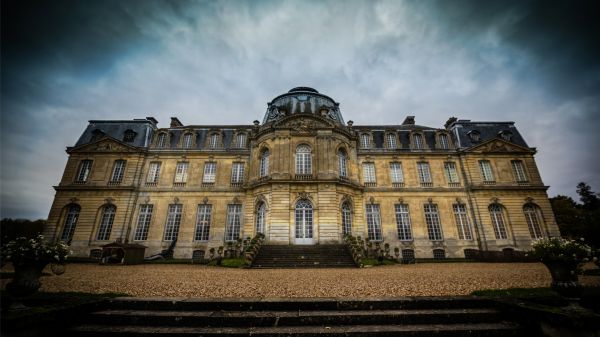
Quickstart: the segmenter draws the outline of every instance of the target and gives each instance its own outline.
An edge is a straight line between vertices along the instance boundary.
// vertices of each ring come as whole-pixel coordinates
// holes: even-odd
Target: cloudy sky
[[[586,180],[596,192],[600,190],[600,19],[592,1],[300,1],[26,1],[2,0],[1,117],[1,217],[46,218],[67,158],[65,148],[74,144],[90,119],[129,119],[155,116],[163,126],[175,115],[185,124],[240,124],[262,119],[268,101],[295,86],[311,86],[339,101],[344,118],[359,124],[398,124],[408,115],[415,115],[418,124],[441,128],[449,116],[473,120],[514,121],[530,146],[538,148],[537,161],[544,182],[550,186],[549,195],[563,194],[575,196],[575,184]]]

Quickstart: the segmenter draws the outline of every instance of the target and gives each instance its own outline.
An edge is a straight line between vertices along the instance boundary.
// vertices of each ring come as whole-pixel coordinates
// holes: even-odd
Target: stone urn
[[[543,261],[544,265],[549,269],[552,279],[551,288],[564,297],[576,298],[581,296],[583,288],[582,287],[578,280],[577,270],[580,263],[573,261],[551,261]]]
[[[25,260],[18,263],[14,263],[14,276],[11,282],[6,285],[7,292],[13,297],[25,297],[35,293],[41,286],[40,278],[43,270],[49,262],[44,260]]]

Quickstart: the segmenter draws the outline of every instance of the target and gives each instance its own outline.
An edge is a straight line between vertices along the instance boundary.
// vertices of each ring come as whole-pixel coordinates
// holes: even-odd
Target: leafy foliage
[[[592,191],[590,186],[583,182],[577,185],[577,192],[580,196],[581,203],[578,203],[571,198],[566,196],[559,195],[550,199],[554,214],[562,236],[573,239],[582,238],[586,238],[588,244],[596,248],[600,248],[600,199],[597,193]]]
[[[591,254],[591,248],[581,241],[570,240],[553,236],[552,238],[545,238],[537,240],[533,243],[533,255],[538,258],[543,262],[561,261],[566,262],[580,263],[587,261]]]
[[[69,247],[65,244],[61,242],[55,243],[47,243],[42,235],[39,235],[31,240],[25,237],[20,237],[15,240],[13,240],[2,246],[1,251],[2,261],[10,261],[16,264],[26,263],[30,261],[45,261],[57,263],[64,263],[70,253]]]

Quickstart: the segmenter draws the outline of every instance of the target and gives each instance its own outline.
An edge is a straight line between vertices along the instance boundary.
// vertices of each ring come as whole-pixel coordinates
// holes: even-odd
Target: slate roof
[[[514,125],[514,122],[490,122],[463,120],[458,120],[449,126],[454,136],[456,145],[459,148],[469,148],[491,139],[499,137],[499,133],[509,131],[512,135],[510,142],[524,147],[529,148],[527,143]],[[469,133],[473,131],[477,131],[480,135],[480,141],[473,141],[469,135]]]
[[[121,141],[124,141],[125,130],[133,130],[136,134],[133,142],[125,142],[136,147],[147,147],[151,141],[152,131],[155,127],[151,121],[144,119],[135,119],[133,120],[90,120],[88,126],[78,140],[75,146],[79,146],[90,142],[94,136],[94,133],[99,131],[106,135]]]

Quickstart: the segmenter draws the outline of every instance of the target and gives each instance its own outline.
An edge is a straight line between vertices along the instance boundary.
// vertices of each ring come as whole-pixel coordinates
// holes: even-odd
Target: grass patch
[[[363,258],[361,261],[363,265],[379,266],[382,265],[394,265],[398,263],[395,260],[385,259],[384,258],[382,262],[380,262],[376,259],[372,258]]]
[[[471,295],[477,296],[494,297],[518,297],[516,298],[525,297],[558,297],[559,295],[549,287],[542,287],[540,288],[519,288],[497,289],[493,289],[477,290],[472,292]]]
[[[246,265],[243,258],[226,258],[221,260],[221,264],[217,266],[217,259],[213,260],[208,263],[209,266],[216,266],[230,268],[242,268]]]

